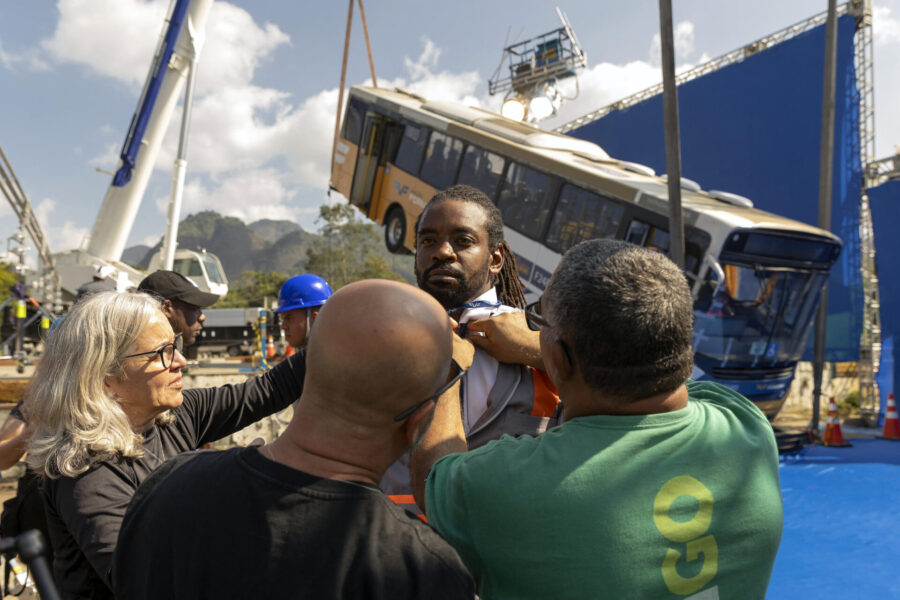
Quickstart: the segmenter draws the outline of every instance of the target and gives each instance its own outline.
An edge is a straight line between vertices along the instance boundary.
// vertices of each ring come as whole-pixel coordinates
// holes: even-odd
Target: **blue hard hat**
[[[321,306],[332,295],[332,291],[325,279],[313,274],[303,274],[289,278],[282,286],[279,293],[278,305],[273,312],[278,313],[296,309]]]

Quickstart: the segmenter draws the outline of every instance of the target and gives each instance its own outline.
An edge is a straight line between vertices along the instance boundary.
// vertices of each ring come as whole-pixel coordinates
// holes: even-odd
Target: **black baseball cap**
[[[176,272],[168,270],[159,270],[143,278],[138,287],[138,291],[147,292],[166,300],[177,300],[203,308],[211,306],[219,299],[219,295],[201,291],[194,282]]]

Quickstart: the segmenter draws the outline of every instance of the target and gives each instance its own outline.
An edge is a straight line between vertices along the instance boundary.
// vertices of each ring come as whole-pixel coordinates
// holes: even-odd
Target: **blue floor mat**
[[[809,447],[798,453],[783,456],[780,472],[785,515],[784,532],[767,597],[774,600],[825,597],[848,599],[900,599],[900,442],[854,438],[852,448]]]

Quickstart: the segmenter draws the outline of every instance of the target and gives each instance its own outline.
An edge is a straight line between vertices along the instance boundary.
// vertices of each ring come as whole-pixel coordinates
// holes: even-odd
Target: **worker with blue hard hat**
[[[303,274],[289,278],[282,286],[279,292],[278,305],[273,312],[278,313],[280,320],[280,327],[284,331],[287,342],[295,348],[301,348],[306,344],[311,326],[317,315],[320,308],[332,294],[331,288],[324,279],[314,274]]]

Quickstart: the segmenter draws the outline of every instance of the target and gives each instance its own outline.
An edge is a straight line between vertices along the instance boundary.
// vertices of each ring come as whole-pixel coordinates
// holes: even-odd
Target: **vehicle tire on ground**
[[[389,211],[384,221],[385,231],[385,241],[387,249],[393,253],[408,253],[404,245],[406,234],[406,218],[403,209],[398,206],[394,206]]]

